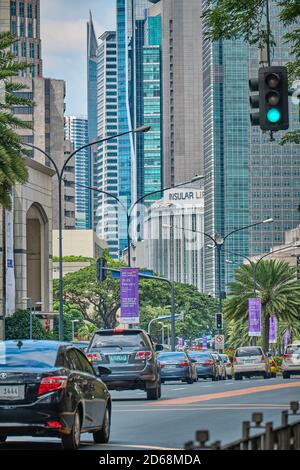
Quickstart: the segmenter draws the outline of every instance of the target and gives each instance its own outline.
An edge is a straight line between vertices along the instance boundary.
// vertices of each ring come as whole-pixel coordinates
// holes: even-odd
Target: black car
[[[5,442],[7,436],[40,436],[61,437],[63,449],[76,450],[80,444],[80,434],[84,432],[93,433],[94,441],[98,443],[108,442],[110,433],[111,409],[111,398],[106,386],[96,374],[93,368],[83,353],[71,344],[52,341],[38,341],[21,340],[0,342],[0,442]]]
[[[150,337],[143,329],[109,329],[107,330],[100,330],[95,333],[86,352],[87,356],[94,366],[103,366],[108,367],[111,371],[111,375],[103,375],[102,378],[109,389],[118,390],[129,390],[140,389],[146,391],[148,400],[156,400],[160,398],[161,394],[161,388],[159,367],[156,355],[156,350],[162,350],[162,345],[154,346]]]

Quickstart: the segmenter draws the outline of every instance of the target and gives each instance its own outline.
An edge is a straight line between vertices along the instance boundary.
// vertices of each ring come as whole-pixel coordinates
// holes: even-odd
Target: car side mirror
[[[103,366],[98,366],[97,371],[98,372],[97,375],[101,377],[102,376],[106,375],[110,375],[112,373],[111,369],[108,368]]]
[[[161,344],[156,344],[155,347],[155,351],[158,352],[162,351],[164,350],[164,346]]]

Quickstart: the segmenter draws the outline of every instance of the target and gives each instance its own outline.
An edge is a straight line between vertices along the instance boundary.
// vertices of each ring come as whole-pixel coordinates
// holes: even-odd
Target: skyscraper
[[[97,138],[97,51],[98,45],[91,12],[87,26],[87,82],[88,104],[88,134],[89,142],[94,142]]]
[[[117,100],[118,96],[117,87],[117,68],[116,33],[111,31],[107,31],[100,36],[100,42],[98,50],[98,133],[103,138],[116,135],[118,127],[118,109]],[[99,238],[106,240],[112,257],[119,258],[118,223],[118,214],[119,208],[115,199],[100,193],[95,192],[93,201],[94,219],[94,228]],[[114,196],[118,197],[119,193],[118,188],[119,183],[118,176],[118,147],[116,141],[113,140],[103,143],[98,146],[97,156],[94,163],[94,186],[106,191]]]
[[[150,10],[152,15],[161,15],[162,27],[162,72],[163,82],[162,86],[163,106],[163,181],[165,187],[191,179],[196,175],[202,174],[203,168],[202,119],[202,49],[201,0],[149,0],[155,6]]]
[[[91,191],[81,186],[91,186],[90,155],[90,150],[87,148],[75,154],[75,209],[76,229],[91,229]],[[88,143],[88,123],[87,118],[75,116],[65,116],[65,138],[73,144],[74,150],[76,150]]]
[[[227,239],[222,259],[221,270],[222,292],[233,277],[235,269],[243,262],[243,256],[269,251],[271,246],[283,240],[284,231],[296,226],[299,220],[299,214],[297,210],[300,193],[298,188],[300,171],[297,145],[287,145],[283,147],[279,145],[280,133],[275,136],[277,142],[271,143],[268,135],[262,133],[259,127],[251,127],[250,119],[248,79],[258,76],[259,54],[257,47],[249,46],[241,40],[226,40],[213,43],[204,40],[203,50],[204,116],[205,198],[205,229],[207,233],[224,235],[238,228],[273,217],[275,224],[263,224],[252,229],[238,232]],[[271,17],[272,29],[277,45],[272,53],[273,65],[284,64],[290,59],[289,50],[282,37],[284,33],[279,24],[277,7],[271,2]],[[206,248],[206,292],[216,292],[216,262],[214,249]],[[291,107],[291,129],[295,126],[298,116],[298,109]],[[225,256],[232,261],[225,271]],[[203,9],[210,3],[204,0]],[[241,256],[234,256],[232,252],[237,252]]]
[[[22,1],[18,0],[1,0],[0,17],[0,32],[11,31],[18,39],[13,46],[13,51],[20,62],[25,62],[31,66],[27,69],[19,72],[20,75],[29,77],[42,76],[41,40],[40,37],[40,0],[26,0]]]

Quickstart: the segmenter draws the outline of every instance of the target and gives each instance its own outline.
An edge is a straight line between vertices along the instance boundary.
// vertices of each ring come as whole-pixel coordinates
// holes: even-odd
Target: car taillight
[[[203,363],[204,366],[209,366],[213,365],[214,361],[213,363],[213,360],[209,360],[209,361]]]
[[[67,382],[67,377],[61,376],[56,376],[50,377],[52,376],[48,377],[44,377],[41,381],[40,385],[39,386],[38,395],[43,395],[43,394],[55,391],[66,388]]]
[[[263,356],[261,356],[260,360],[261,362],[265,362],[265,357]]]
[[[291,358],[292,355],[290,354],[284,354],[283,357],[284,359],[288,359]]]
[[[237,359],[238,358],[234,357],[234,363],[237,363]]]
[[[56,421],[50,421],[47,423],[48,427],[55,429],[59,429],[63,427],[62,426],[60,422]]]
[[[179,362],[178,365],[180,367],[188,367],[190,365],[188,361],[181,361],[183,362]]]
[[[274,367],[276,367],[276,364],[274,360],[272,362],[271,360],[271,365]]]
[[[90,362],[97,361],[101,361],[102,359],[102,358],[101,354],[97,352],[98,353],[87,353],[86,356],[89,361]]]
[[[231,363],[229,361],[227,364],[226,362],[226,367],[231,367]]]
[[[164,363],[160,363],[159,366],[161,368],[165,367],[166,364]]]
[[[141,360],[150,360],[152,356],[152,355],[151,351],[138,351],[136,354],[135,358]]]

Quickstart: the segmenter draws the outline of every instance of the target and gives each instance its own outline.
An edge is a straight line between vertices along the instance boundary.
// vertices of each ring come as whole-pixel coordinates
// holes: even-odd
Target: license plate
[[[167,365],[165,366],[167,369],[171,369],[176,368],[176,365]]]
[[[253,363],[256,361],[252,359],[246,359],[245,358],[244,363]]]
[[[24,392],[24,386],[10,385],[1,385],[0,388],[0,399],[9,400],[23,400],[25,395]]]
[[[128,355],[110,355],[109,357],[111,362],[118,363],[124,363],[128,362]]]

